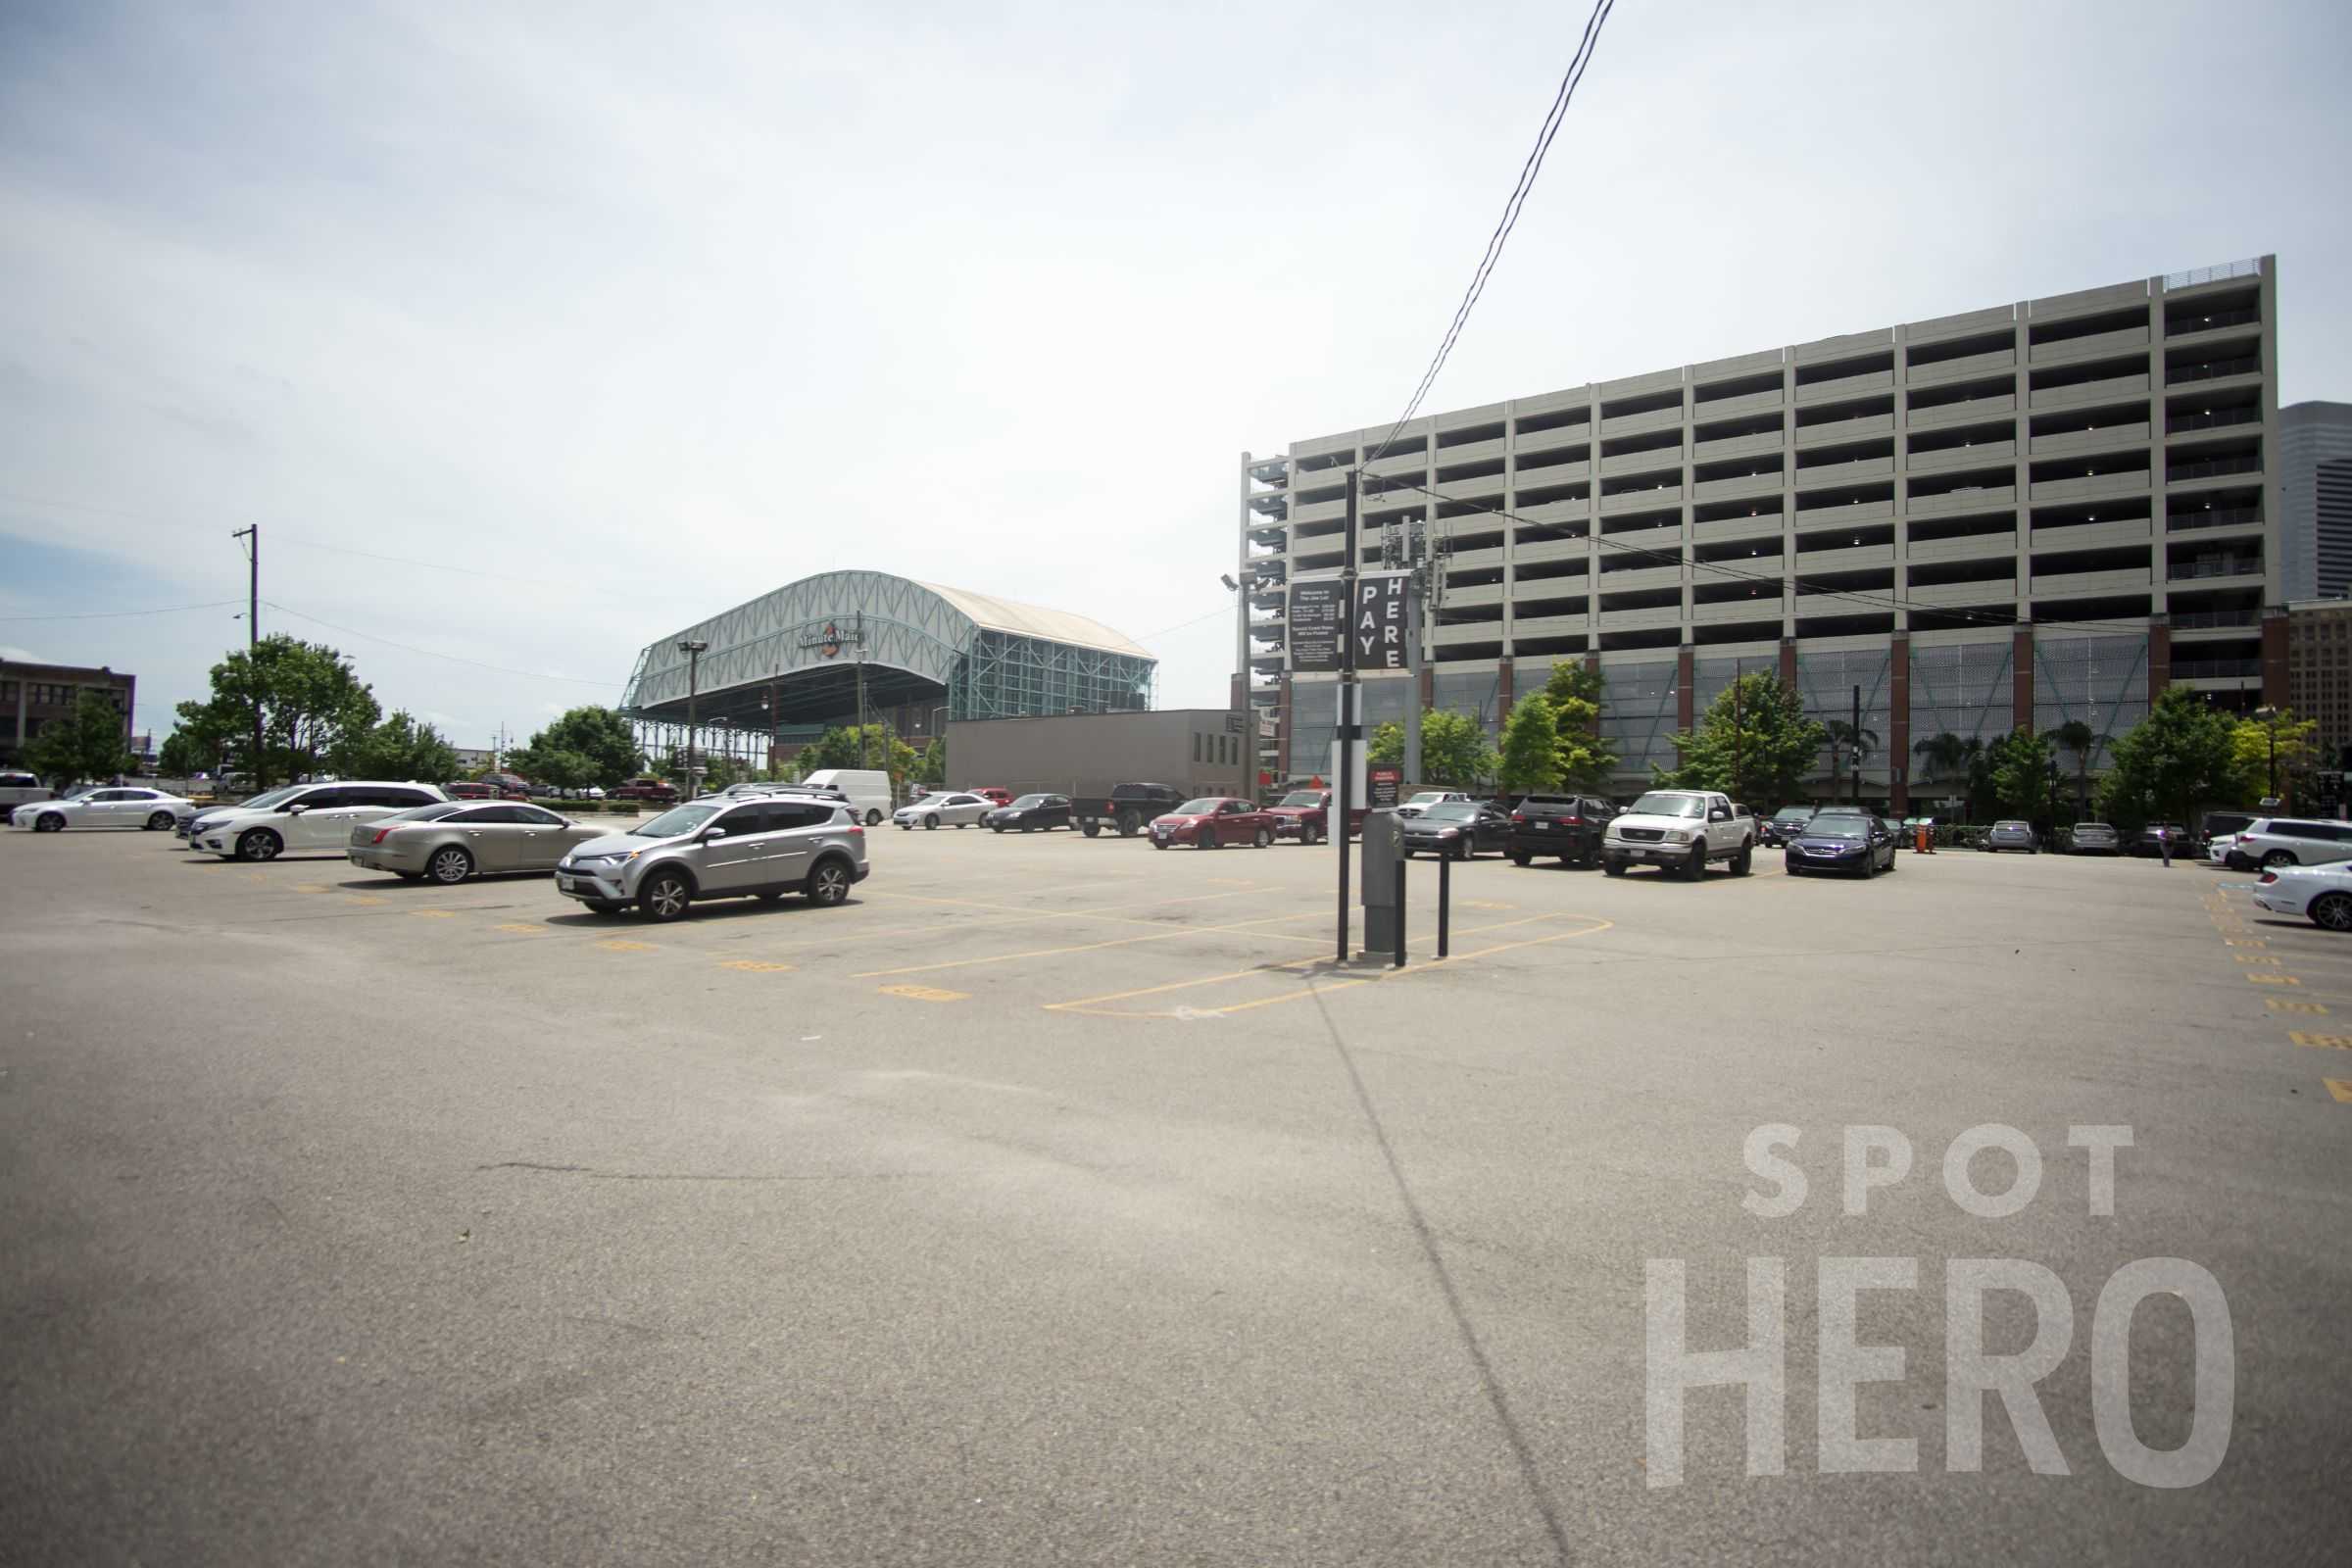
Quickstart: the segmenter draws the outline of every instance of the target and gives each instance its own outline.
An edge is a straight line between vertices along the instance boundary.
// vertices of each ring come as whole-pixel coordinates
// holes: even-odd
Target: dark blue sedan
[[[1883,868],[1890,872],[1896,868],[1894,836],[1879,818],[1869,812],[1823,810],[1786,841],[1786,871],[1791,876],[1820,871],[1834,871],[1867,878]]]

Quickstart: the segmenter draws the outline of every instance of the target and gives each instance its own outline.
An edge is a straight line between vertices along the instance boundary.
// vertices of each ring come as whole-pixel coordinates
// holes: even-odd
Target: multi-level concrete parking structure
[[[1378,565],[1386,533],[1423,523],[1440,564],[1421,696],[1497,726],[1512,699],[1571,658],[1597,665],[1629,788],[1676,759],[1671,742],[1740,669],[1775,668],[1822,719],[1844,718],[1861,688],[1864,795],[1900,807],[1948,793],[1930,763],[1936,736],[1983,739],[2082,718],[2102,737],[2124,734],[2167,685],[2191,686],[2233,708],[2286,701],[2286,638],[2277,541],[2276,259],[2266,258],[1931,319],[1413,419],[1389,442],[1385,425],[1298,442],[1283,457],[1242,457],[1237,680],[1265,722],[1264,766],[1294,777],[1326,769],[1337,706],[1324,679],[1290,674],[1285,647],[1285,584],[1341,567],[1345,470],[1362,464],[1360,562]],[[1402,715],[1412,680],[1366,682],[1366,721]]]

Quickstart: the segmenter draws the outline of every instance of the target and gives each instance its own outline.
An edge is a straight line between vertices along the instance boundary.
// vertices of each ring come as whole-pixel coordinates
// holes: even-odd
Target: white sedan
[[[9,826],[17,830],[51,833],[71,829],[133,829],[167,831],[193,818],[198,808],[186,799],[144,787],[93,786],[74,791],[61,799],[19,807]]]
[[[2338,932],[2352,932],[2352,864],[2338,862],[2314,866],[2286,866],[2265,871],[2252,891],[2252,901],[2260,907],[2273,913],[2306,916],[2322,928]]]
[[[985,812],[993,808],[994,803],[984,797],[966,792],[928,795],[893,812],[893,821],[903,830],[910,830],[918,826],[929,829],[945,826],[964,827],[977,823]]]

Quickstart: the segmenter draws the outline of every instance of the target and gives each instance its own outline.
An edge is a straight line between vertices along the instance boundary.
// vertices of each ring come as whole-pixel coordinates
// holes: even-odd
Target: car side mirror
[[[294,803],[284,808],[286,814],[293,815],[301,814],[309,808],[307,805],[302,803]]]
[[[727,837],[730,830],[723,827],[714,827],[705,831],[702,836],[702,842],[707,842]]]

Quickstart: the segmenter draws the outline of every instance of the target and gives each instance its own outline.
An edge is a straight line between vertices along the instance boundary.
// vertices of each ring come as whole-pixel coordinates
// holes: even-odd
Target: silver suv
[[[676,806],[629,831],[581,844],[556,864],[558,890],[602,915],[635,905],[657,921],[682,918],[696,900],[751,896],[770,903],[799,890],[817,906],[838,906],[868,872],[864,832],[845,806],[807,798],[771,797],[747,800],[714,798]]]

